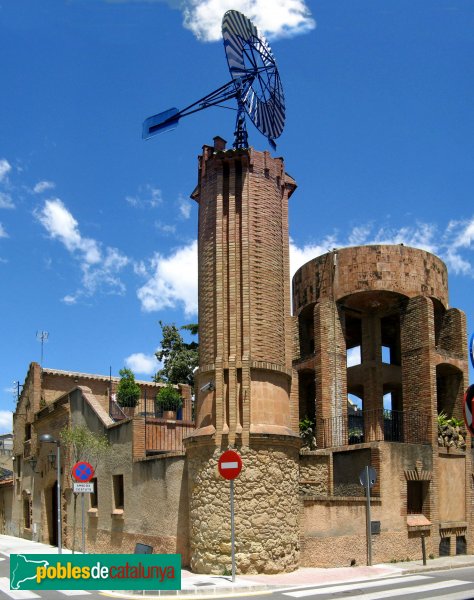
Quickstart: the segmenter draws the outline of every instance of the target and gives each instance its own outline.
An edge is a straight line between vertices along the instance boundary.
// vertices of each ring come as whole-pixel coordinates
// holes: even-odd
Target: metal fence
[[[429,415],[416,411],[397,411],[382,409],[377,409],[358,412],[347,416],[340,416],[318,420],[317,426],[322,434],[324,447],[328,447],[374,441],[383,441],[413,443],[429,443]]]

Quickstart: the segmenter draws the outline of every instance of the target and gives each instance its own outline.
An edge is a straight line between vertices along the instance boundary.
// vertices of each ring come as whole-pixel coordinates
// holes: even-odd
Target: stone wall
[[[274,573],[292,571],[298,567],[299,557],[298,521],[299,517],[298,484],[298,449],[290,438],[290,444],[270,444],[253,442],[251,447],[242,447],[237,450],[242,457],[243,467],[241,474],[235,481],[235,529],[236,565],[238,573]],[[230,520],[230,483],[219,475],[217,465],[222,449],[196,445],[188,449],[188,465],[190,500],[191,567],[194,572],[222,574],[231,570]]]

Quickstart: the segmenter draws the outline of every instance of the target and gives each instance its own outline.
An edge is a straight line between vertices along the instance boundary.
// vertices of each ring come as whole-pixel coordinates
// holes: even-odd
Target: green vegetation
[[[135,378],[133,373],[130,369],[124,368],[119,371],[121,378],[117,388],[117,401],[120,406],[125,407],[134,407],[138,404],[141,393],[141,387],[135,382]]]
[[[316,444],[314,422],[306,415],[299,423],[299,429],[300,437],[302,441],[302,446],[310,449],[311,450],[316,450]]]
[[[172,384],[167,384],[165,387],[161,388],[157,394],[156,399],[156,408],[159,413],[166,411],[176,411],[181,408],[183,403],[181,395],[178,390],[174,388]]]
[[[194,382],[194,378],[193,374],[194,370],[198,365],[198,343],[194,341],[190,342],[185,342],[179,330],[174,324],[167,325],[160,321],[159,322],[162,332],[162,337],[160,348],[155,354],[156,357],[163,365],[162,369],[158,370],[154,377],[154,381],[175,384],[183,383],[188,384],[193,388]],[[187,324],[179,329],[188,331],[193,336],[197,335],[198,331],[198,324]]]

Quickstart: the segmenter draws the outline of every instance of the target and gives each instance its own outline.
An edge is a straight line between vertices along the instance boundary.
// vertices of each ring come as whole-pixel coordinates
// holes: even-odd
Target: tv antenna
[[[276,63],[270,47],[263,35],[249,19],[238,11],[230,10],[225,13],[222,23],[222,33],[228,66],[232,80],[180,111],[174,107],[146,119],[143,124],[142,138],[147,139],[157,134],[175,129],[181,118],[209,107],[220,105],[231,99],[237,99],[237,111],[233,149],[248,148],[248,137],[245,119],[246,113],[257,129],[267,138],[272,148],[276,148],[275,139],[280,136],[284,128],[285,114],[284,94]]]
[[[41,360],[40,365],[42,368],[43,364],[43,359],[44,343],[48,340],[49,334],[47,331],[38,331],[37,330],[36,335],[37,340],[41,342]]]

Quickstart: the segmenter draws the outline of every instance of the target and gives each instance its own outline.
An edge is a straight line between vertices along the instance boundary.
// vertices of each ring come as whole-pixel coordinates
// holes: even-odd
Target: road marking
[[[0,591],[7,595],[11,598],[15,600],[26,600],[40,597],[39,595],[31,591],[25,590],[10,590],[10,579],[6,577],[0,577]]]
[[[402,582],[412,583],[412,582],[430,579],[430,577],[425,575],[415,575],[406,577],[400,576],[393,578],[370,581],[363,584],[359,581],[341,585],[328,586],[285,593],[284,595],[299,598],[310,596],[326,594],[330,592],[333,593],[352,591],[360,587],[363,589],[375,587],[379,587],[391,585],[398,585]]]
[[[439,591],[443,591],[448,588],[457,587],[468,584],[472,585],[473,582],[457,580],[447,580],[424,585],[405,587],[400,589],[384,590],[367,594],[363,593],[358,595],[350,596],[350,600],[380,600],[384,598],[391,598],[399,596],[407,596],[411,594],[421,594],[426,592]],[[443,593],[444,594],[438,598],[445,600],[447,595]],[[383,581],[379,581],[380,585],[383,586]]]
[[[467,590],[463,592],[455,592],[451,594],[443,594],[442,596],[438,597],[440,600],[472,600],[472,592],[469,590]]]
[[[90,592],[81,590],[56,590],[57,592],[66,596],[73,596],[86,595],[90,595]]]

